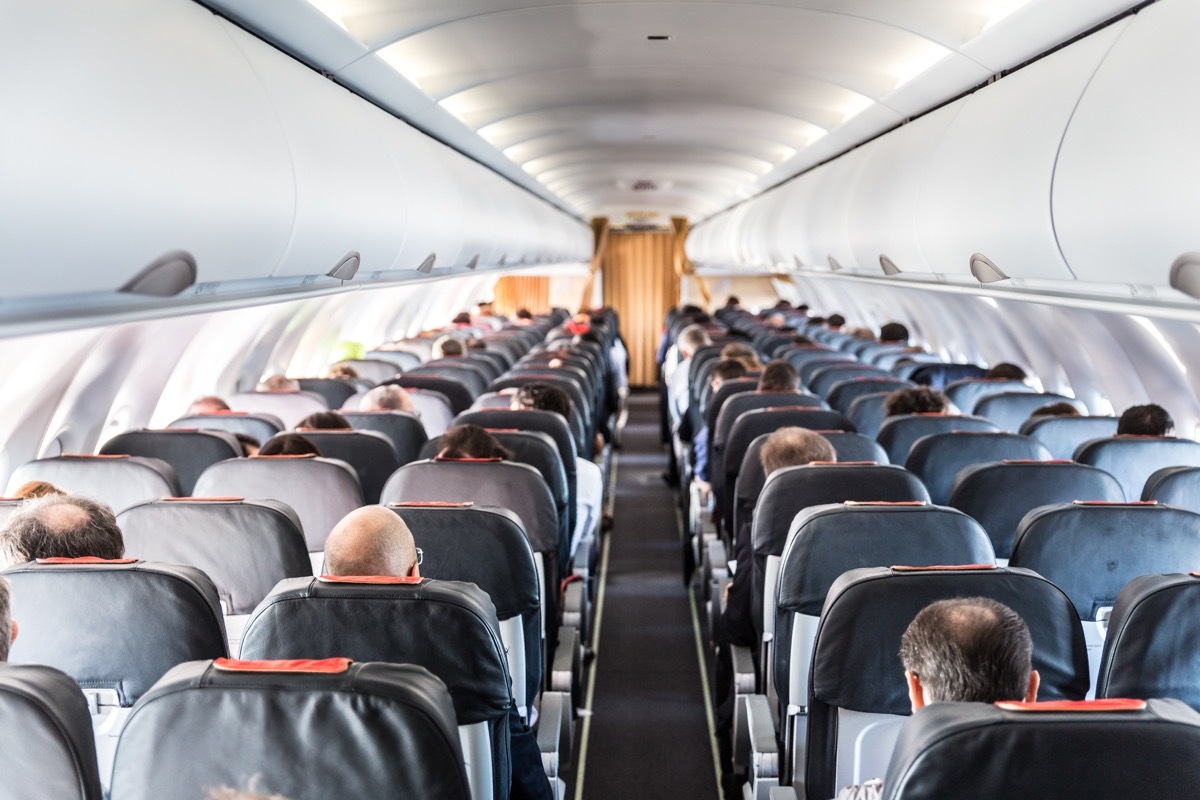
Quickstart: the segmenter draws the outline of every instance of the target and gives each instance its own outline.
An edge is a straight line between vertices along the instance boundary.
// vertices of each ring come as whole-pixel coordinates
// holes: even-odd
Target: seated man
[[[287,377],[281,374],[276,374],[264,379],[257,387],[257,391],[262,392],[275,392],[282,393],[299,392],[301,389],[298,381]]]
[[[222,398],[210,395],[197,398],[188,408],[186,412],[186,416],[224,412],[230,410],[229,406]]]
[[[1008,362],[1002,362],[994,365],[985,371],[982,377],[986,379],[999,380],[1026,381],[1028,376],[1025,370],[1019,366]]]
[[[710,431],[707,425],[703,425],[693,440],[693,477],[705,491],[711,490],[711,479],[709,473],[708,455]],[[741,361],[734,359],[723,359],[717,363],[710,374],[710,385],[713,396],[725,381],[744,377],[749,373],[746,367]]]
[[[1155,436],[1162,437],[1171,435],[1174,429],[1174,423],[1169,413],[1163,408],[1155,404],[1148,404],[1130,407],[1123,412],[1118,422],[1117,435],[1144,436]]]
[[[799,392],[800,378],[798,372],[792,364],[782,359],[775,359],[766,364],[760,377],[756,390],[760,392],[770,392],[774,393],[787,392]]]
[[[1032,641],[1028,628],[1022,619],[1008,607],[992,599],[978,597],[936,601],[919,612],[903,634],[900,652],[913,713],[932,702],[962,702],[1035,701],[1039,685],[1039,673],[1032,669]],[[882,780],[874,780],[862,785],[848,787],[839,792],[837,800],[875,800],[883,795]]]
[[[296,430],[300,431],[307,430],[351,430],[352,426],[344,416],[334,411],[310,413],[296,425]]]
[[[16,640],[18,633],[18,626],[16,622],[11,620],[11,586],[6,578],[0,575],[0,662],[7,662],[12,643]]]
[[[13,564],[53,557],[68,558],[93,557],[105,559],[119,559],[124,557],[125,547],[123,536],[111,508],[105,504],[83,496],[60,494],[51,495],[26,501],[21,509],[10,518],[0,535],[1,547],[9,563]]]
[[[409,393],[400,386],[389,384],[373,388],[364,395],[359,405],[359,410],[365,412],[388,411],[398,411],[420,416]]]
[[[386,507],[375,505],[357,509],[346,516],[332,530],[325,544],[325,565],[327,574],[338,576],[369,576],[420,577],[421,552],[416,548],[411,531],[403,519]],[[511,769],[512,773],[511,796],[513,800],[547,799],[552,797],[549,781],[544,770],[536,737],[513,705],[510,711]],[[456,426],[477,428],[485,436],[491,437],[476,426]]]
[[[926,386],[918,386],[898,390],[890,394],[885,400],[885,413],[888,417],[892,416],[912,414],[945,414],[949,403],[943,394]]]
[[[910,339],[910,334],[908,328],[901,323],[892,321],[881,326],[878,341],[882,343],[895,343],[908,345]]]

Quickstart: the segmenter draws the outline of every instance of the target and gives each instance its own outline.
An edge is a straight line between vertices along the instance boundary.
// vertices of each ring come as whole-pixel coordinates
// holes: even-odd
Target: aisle
[[[631,396],[617,475],[615,520],[611,536],[599,645],[593,667],[596,674],[582,797],[588,800],[653,797],[717,800],[718,794],[689,596],[679,580],[680,548],[673,493],[661,478],[667,460],[659,442],[657,395],[646,393]]]

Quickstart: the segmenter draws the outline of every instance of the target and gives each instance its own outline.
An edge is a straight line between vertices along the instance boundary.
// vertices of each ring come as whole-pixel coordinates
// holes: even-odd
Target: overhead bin
[[[880,140],[876,139],[811,173],[813,184],[806,196],[803,219],[800,223],[806,246],[800,253],[801,259],[808,264],[848,267],[858,266],[848,225],[849,211],[862,175]],[[870,263],[877,263],[878,254],[874,254]]]

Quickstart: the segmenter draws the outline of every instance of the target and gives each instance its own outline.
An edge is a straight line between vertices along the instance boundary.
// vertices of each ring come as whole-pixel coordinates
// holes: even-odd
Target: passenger
[[[682,358],[668,378],[667,390],[673,422],[678,427],[679,421],[686,415],[689,404],[689,394],[688,379],[693,356],[697,350],[712,343],[709,334],[701,325],[694,324],[686,327],[678,334],[676,346]]]
[[[512,459],[512,453],[482,427],[471,424],[464,424],[454,426],[446,430],[439,439],[439,451],[436,458],[443,459]]]
[[[756,350],[751,345],[741,342],[732,342],[724,346],[720,352],[720,359],[737,359],[745,365],[748,371],[755,372],[764,368]]]
[[[260,440],[255,437],[244,433],[236,432],[232,435],[236,437],[241,447],[243,456],[248,457],[256,455],[259,453],[261,446]]]
[[[806,335],[797,333],[792,338],[792,342],[794,345],[805,346],[815,344],[814,340],[810,337]]]
[[[523,307],[516,310],[514,324],[521,326],[528,326],[534,324],[533,314],[526,308]]]
[[[12,499],[34,499],[52,495],[65,495],[68,493],[48,482],[39,480],[31,480],[21,485],[12,495]]]
[[[468,351],[486,351],[488,348],[486,341],[477,337],[470,337],[464,341],[465,346]]]
[[[390,411],[400,411],[420,416],[409,392],[399,386],[392,384],[375,387],[363,396],[358,409],[365,412]]]
[[[1148,404],[1128,408],[1121,416],[1118,422],[1117,435],[1163,437],[1170,436],[1174,429],[1173,419],[1165,409],[1155,404]]]
[[[703,491],[711,491],[711,480],[708,467],[708,445],[710,434],[708,426],[704,424],[693,440],[693,476]],[[748,371],[743,363],[735,359],[726,359],[718,362],[710,374],[710,385],[713,396],[726,381],[745,377]]]
[[[788,321],[786,316],[781,313],[772,313],[765,318],[764,325],[768,328],[778,330],[782,330],[788,328]]]
[[[186,411],[186,415],[210,414],[230,411],[230,407],[222,398],[215,396],[203,396],[193,401]]]
[[[462,342],[450,336],[443,336],[434,343],[432,350],[432,354],[435,359],[460,357],[464,355],[464,348]]]
[[[738,297],[734,295],[730,295],[727,299],[725,304],[725,308],[740,308],[740,301]]]
[[[357,371],[351,365],[339,362],[331,365],[324,376],[329,379],[354,380],[360,377]]]
[[[464,312],[460,312],[452,319],[451,324],[458,327],[470,327],[472,323],[471,315],[465,311]]]
[[[300,391],[300,385],[297,381],[280,374],[275,374],[263,380],[257,387],[257,391],[266,392],[287,393]]]
[[[982,377],[986,379],[997,380],[1026,381],[1028,376],[1025,370],[1019,366],[1008,362],[1002,362],[993,366],[986,370]]]
[[[988,598],[976,597],[937,601],[920,611],[903,634],[899,654],[901,659],[913,714],[932,702],[965,702],[1036,701],[1040,680],[1038,672],[1032,669],[1032,641],[1027,624],[1007,606]],[[883,796],[882,780],[872,780],[863,785],[847,787],[838,793],[837,800],[874,800]]]
[[[800,379],[797,371],[793,365],[781,359],[776,359],[769,362],[764,368],[757,386],[757,392],[799,392]]]
[[[834,313],[829,315],[825,323],[830,331],[839,331],[845,326],[846,320],[844,316],[839,313]]]
[[[0,532],[4,552],[10,563],[20,563],[46,558],[70,558],[93,557],[104,559],[119,559],[124,557],[125,547],[123,536],[111,508],[105,504],[87,497],[65,494],[53,494],[26,501]]]
[[[302,419],[296,426],[295,430],[299,431],[308,430],[349,430],[353,427],[343,415],[333,411],[324,411],[322,412],[315,412]]]
[[[946,414],[948,409],[948,401],[941,393],[927,386],[918,386],[898,390],[890,394],[885,401],[885,415],[889,417],[898,415],[917,414]]]
[[[325,544],[325,563],[328,574],[335,576],[363,576],[420,577],[421,554],[406,523],[394,512],[382,506],[374,505],[357,509],[346,516],[332,530]],[[542,763],[540,751],[533,733],[513,705],[509,715],[511,766],[511,800],[548,800],[553,796]],[[463,425],[459,429],[474,428],[488,438],[493,438],[477,426]]]
[[[11,586],[6,578],[0,575],[0,662],[7,662],[12,643],[16,640],[18,633],[18,624],[11,619]]]
[[[910,334],[908,328],[903,324],[896,322],[888,322],[881,327],[878,339],[881,343],[893,343],[908,344],[910,340]]]
[[[1082,416],[1079,410],[1073,404],[1063,401],[1051,403],[1036,408],[1030,415],[1030,417],[1046,416]]]
[[[301,434],[293,433],[282,433],[273,437],[259,449],[257,456],[261,457],[272,456],[302,456],[307,455],[322,456],[319,448],[309,439]]]

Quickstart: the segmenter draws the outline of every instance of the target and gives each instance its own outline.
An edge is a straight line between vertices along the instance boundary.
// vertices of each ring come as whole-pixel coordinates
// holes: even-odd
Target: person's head
[[[251,435],[239,432],[232,434],[236,437],[241,447],[243,455],[247,457],[257,455],[261,447],[261,443],[259,439]]]
[[[911,414],[936,414],[945,413],[947,406],[947,399],[938,391],[926,386],[919,386],[900,389],[890,394],[885,401],[885,416],[891,416]]]
[[[1064,401],[1060,401],[1041,406],[1035,409],[1029,416],[1081,416],[1080,411],[1072,404]]]
[[[18,626],[11,618],[11,586],[6,578],[0,575],[0,662],[7,662],[11,645],[18,635]]]
[[[493,458],[508,459],[512,457],[512,453],[482,427],[471,424],[463,424],[454,426],[446,430],[439,439],[439,451],[437,457],[444,459],[489,459]]]
[[[259,456],[298,456],[309,455],[322,456],[319,448],[309,439],[301,434],[295,433],[282,433],[274,436],[261,446],[257,454]]]
[[[1002,362],[994,365],[985,371],[982,377],[988,379],[1020,381],[1025,381],[1028,376],[1024,369],[1017,365],[1007,362]]]
[[[1173,419],[1165,409],[1155,404],[1149,404],[1130,407],[1119,417],[1117,435],[1157,436],[1167,436],[1171,434],[1174,428]]]
[[[837,330],[843,327],[846,323],[845,317],[839,313],[833,313],[828,316],[826,322],[827,326],[832,330]]]
[[[359,405],[359,411],[400,411],[410,413],[416,413],[415,405],[409,392],[397,385],[391,384],[376,387],[368,391],[362,398]]]
[[[836,462],[836,452],[830,442],[818,433],[808,429],[797,427],[783,427],[770,434],[760,452],[760,461],[767,476],[784,467],[799,466],[815,462]]]
[[[478,314],[482,316],[492,316],[494,313],[493,306],[491,301],[480,301],[477,305]]]
[[[784,392],[795,391],[799,389],[800,379],[797,371],[793,365],[781,359],[776,359],[769,362],[764,368],[756,389],[761,392]]]
[[[750,345],[742,342],[732,342],[723,346],[720,352],[720,359],[735,359],[743,363],[749,371],[756,371],[762,369],[762,364],[758,357],[757,351]]]
[[[324,551],[326,574],[337,576],[387,576],[396,577],[419,576],[418,558],[412,534],[404,520],[390,509],[379,505],[372,505],[353,510],[334,527],[326,541]]]
[[[903,634],[899,654],[904,667],[913,711],[933,702],[985,702],[1035,700],[1039,683],[1038,673],[1032,669],[1032,641],[1028,628],[1022,619],[1008,607],[989,598],[976,597],[937,601],[920,611]]]
[[[764,321],[764,324],[768,327],[775,329],[782,329],[787,327],[787,317],[781,313],[773,313],[768,315]]]
[[[745,377],[749,371],[742,362],[735,359],[721,359],[714,367],[710,374],[710,384],[714,392],[726,381]]]
[[[467,350],[480,351],[486,351],[488,348],[487,344],[485,340],[477,337],[470,337],[465,340],[464,343]]]
[[[814,340],[810,337],[806,335],[797,333],[792,338],[792,344],[797,345],[810,345],[814,344]]]
[[[463,312],[457,313],[452,320],[452,324],[459,325],[470,325],[472,320],[469,312]]]
[[[263,380],[258,387],[258,391],[269,392],[296,392],[300,391],[300,385],[297,381],[280,374],[275,374]]]
[[[0,535],[12,564],[44,558],[69,558],[92,557],[107,559],[119,559],[124,557],[125,543],[113,511],[108,505],[84,496],[62,494],[52,494],[44,497],[27,500],[10,519]]]
[[[187,410],[186,415],[192,415],[216,413],[230,410],[229,406],[222,398],[210,395],[200,397],[193,401]]]
[[[701,325],[694,324],[687,326],[679,333],[677,343],[680,350],[685,357],[690,357],[701,347],[711,344],[711,339],[708,333]]]
[[[533,320],[533,315],[529,309],[523,307],[517,309],[515,315],[518,320]]]
[[[740,306],[740,301],[738,297],[731,294],[726,300],[725,307],[730,308],[734,308]]]
[[[880,328],[879,341],[885,343],[902,343],[907,344],[910,338],[910,333],[906,326],[897,322],[887,322]]]
[[[64,495],[68,493],[46,481],[36,480],[32,480],[23,484],[13,493],[12,498],[17,499],[30,499],[44,497],[50,495]]]
[[[571,410],[571,399],[567,392],[561,388],[545,382],[532,382],[519,387],[512,397],[510,406],[513,410],[528,409],[551,411],[560,415],[565,419],[569,419]]]
[[[342,415],[333,411],[323,411],[310,414],[301,420],[296,426],[296,430],[300,431],[307,430],[345,430],[352,429],[350,422]]]
[[[447,336],[438,340],[433,347],[433,355],[437,358],[454,358],[463,356],[465,351],[462,342],[455,338]]]
[[[342,363],[337,363],[330,366],[326,373],[326,378],[334,379],[351,380],[359,378],[358,371],[348,364]]]

